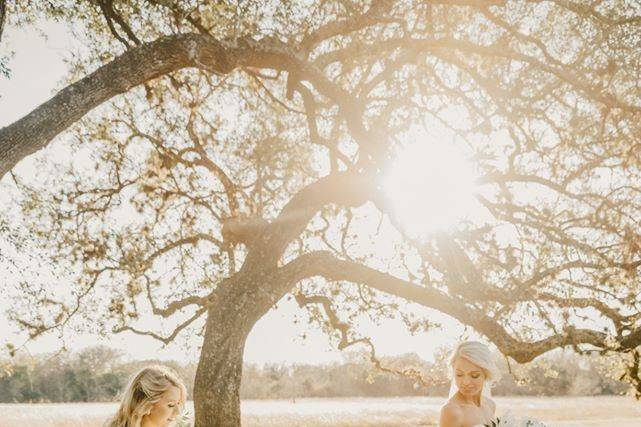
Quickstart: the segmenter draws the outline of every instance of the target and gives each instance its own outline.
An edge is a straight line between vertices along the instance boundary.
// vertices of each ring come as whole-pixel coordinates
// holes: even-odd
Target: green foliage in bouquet
[[[545,424],[539,421],[526,418],[517,419],[513,419],[509,414],[507,417],[501,418],[497,418],[484,425],[484,427],[547,427]]]
[[[502,422],[500,418],[495,418],[497,419],[491,420],[488,424],[484,424],[484,427],[498,427],[500,426]]]

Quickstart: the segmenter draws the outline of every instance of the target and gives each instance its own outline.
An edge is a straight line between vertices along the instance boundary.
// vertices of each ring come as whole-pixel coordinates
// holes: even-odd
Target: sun
[[[382,184],[385,195],[392,207],[395,215],[405,230],[416,237],[426,237],[433,233],[450,229],[463,220],[471,219],[480,209],[476,196],[477,192],[477,176],[474,165],[463,149],[463,143],[449,132],[427,132],[423,127],[410,129],[402,138],[405,142],[396,153],[396,157],[389,166]]]

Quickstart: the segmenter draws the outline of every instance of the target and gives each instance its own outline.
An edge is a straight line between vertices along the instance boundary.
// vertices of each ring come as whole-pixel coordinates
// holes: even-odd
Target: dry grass
[[[365,427],[436,426],[439,407],[444,401],[440,398],[425,398],[408,397],[375,399],[369,398],[277,400],[243,401],[243,426],[248,427],[324,427],[328,426],[343,427]],[[497,398],[499,415],[509,409],[517,415],[527,415],[545,421],[549,426],[630,427],[641,427],[641,404],[628,397],[609,397],[533,398],[519,397]],[[89,403],[85,404],[1,404],[0,427],[99,427],[108,415],[113,412],[115,405],[106,403]]]

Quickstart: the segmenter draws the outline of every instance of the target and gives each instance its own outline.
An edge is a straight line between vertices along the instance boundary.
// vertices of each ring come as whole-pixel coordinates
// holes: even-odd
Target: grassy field
[[[243,401],[243,427],[318,427],[322,426],[355,427],[375,426],[379,427],[436,426],[439,409],[443,402],[443,398],[411,397],[395,398],[302,399],[290,400],[257,400]],[[534,417],[545,422],[550,426],[623,427],[641,427],[641,403],[626,397],[579,397],[547,398],[497,397],[498,415],[508,410],[518,415]],[[95,403],[77,404],[0,404],[0,427],[99,427],[107,416],[114,411],[115,405],[107,403]]]

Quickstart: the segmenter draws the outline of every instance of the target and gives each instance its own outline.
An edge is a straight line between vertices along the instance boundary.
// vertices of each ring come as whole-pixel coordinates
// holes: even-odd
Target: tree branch
[[[170,243],[163,247],[157,250],[144,260],[144,265],[150,265],[157,257],[166,253],[178,247],[185,245],[195,245],[201,241],[207,241],[214,244],[219,248],[223,248],[224,244],[219,240],[206,233],[196,233],[196,234],[186,237]]]
[[[287,203],[278,216],[265,230],[266,234],[263,239],[264,250],[261,256],[265,255],[271,258],[273,265],[279,259],[289,242],[301,233],[316,213],[325,205],[332,203],[344,206],[359,206],[367,202],[373,189],[371,179],[367,175],[350,170],[329,175],[311,184],[300,191]]]
[[[385,15],[394,5],[395,1],[387,0],[375,0],[367,11],[354,17],[338,21],[333,21],[326,24],[306,35],[300,44],[301,50],[306,53],[312,50],[314,46],[323,41],[339,35],[345,35],[362,29],[375,24],[386,21]]]
[[[113,329],[112,331],[115,333],[120,333],[125,331],[129,331],[139,335],[144,335],[149,336],[155,339],[164,343],[164,344],[168,344],[173,341],[180,332],[196,320],[206,312],[208,308],[201,308],[195,312],[194,315],[174,329],[172,333],[167,336],[163,336],[152,331],[143,331],[128,325],[124,325]]]
[[[153,298],[151,288],[151,282],[146,276],[146,282],[147,298],[152,308],[153,314],[161,316],[165,318],[169,317],[179,310],[191,305],[198,305],[202,306],[206,305],[208,299],[207,297],[191,296],[170,303],[164,308],[158,308]]]
[[[509,334],[504,327],[488,316],[484,311],[467,305],[463,299],[449,296],[436,288],[417,285],[355,262],[337,259],[329,252],[321,251],[302,256],[281,267],[281,274],[289,280],[295,282],[309,277],[320,276],[332,281],[344,280],[354,283],[366,285],[376,290],[437,310],[454,318],[461,322],[474,328],[488,337],[503,353],[521,363],[527,362],[544,353],[558,347],[581,344],[589,344],[602,349],[613,349],[609,339],[605,333],[587,329],[566,328],[563,332],[532,342],[523,342]],[[618,347],[630,350],[641,344],[641,329],[636,329],[629,334],[616,339]]]
[[[134,44],[139,45],[141,44],[140,40],[135,35],[119,14],[115,10],[113,6],[113,0],[99,0],[98,4],[112,34],[117,39],[128,49],[131,47],[128,41],[120,35],[113,24],[114,19],[115,20]]]
[[[377,357],[374,345],[369,337],[349,338],[349,325],[341,320],[333,307],[330,299],[323,295],[314,295],[308,296],[299,292],[294,295],[299,307],[312,304],[321,304],[327,316],[331,328],[339,332],[341,338],[337,349],[342,350],[350,346],[359,344],[363,344],[367,346],[369,350],[369,357],[370,361],[378,371],[404,376],[411,379],[424,386],[429,386],[430,384],[424,377],[421,372],[414,368],[407,368],[400,370],[384,367],[380,359]]]
[[[79,81],[68,86],[29,114],[10,125],[0,129],[0,178],[16,165],[20,160],[44,147],[57,135],[94,108],[115,96],[126,92],[136,86],[179,69],[192,67],[226,75],[237,67],[248,66],[259,68],[269,68],[297,73],[313,83],[320,92],[338,102],[346,113],[352,111],[351,105],[352,97],[339,86],[328,80],[324,75],[302,60],[299,55],[282,42],[274,39],[264,39],[258,42],[248,38],[229,41],[220,41],[210,36],[198,34],[181,34],[165,37],[133,48]]]

